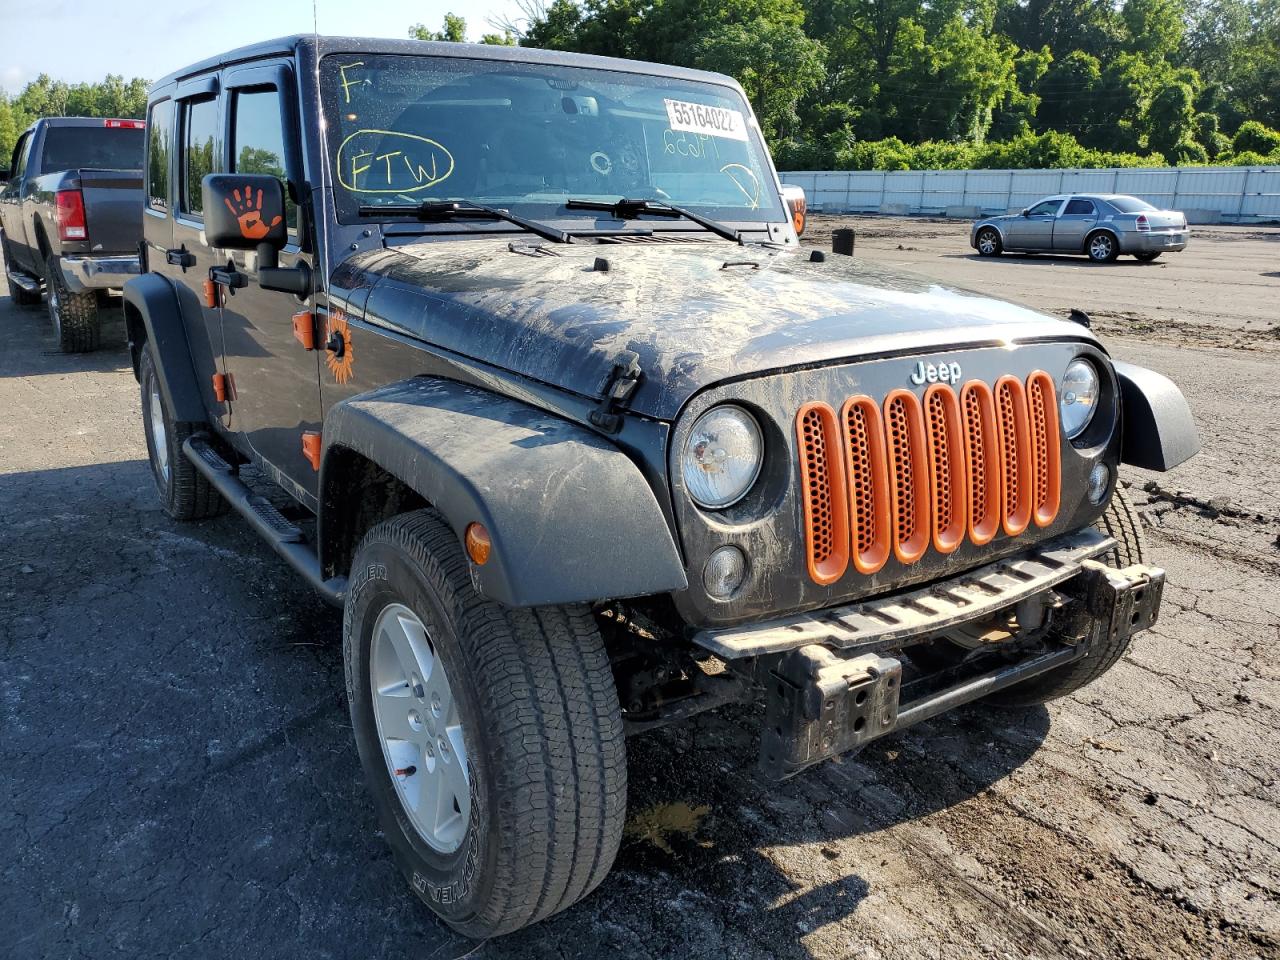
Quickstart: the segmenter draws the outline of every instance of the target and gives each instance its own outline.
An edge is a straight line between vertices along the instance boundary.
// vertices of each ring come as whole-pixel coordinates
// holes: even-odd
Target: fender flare
[[[1122,245],[1119,233],[1112,226],[1094,224],[1086,233],[1082,241],[1081,252],[1087,254],[1089,249],[1089,243],[1090,239],[1094,234],[1102,232],[1108,233],[1113,239],[1116,245],[1116,250],[1120,253]]]
[[[1171,380],[1151,370],[1121,361],[1112,362],[1119,383],[1122,401],[1122,463],[1159,472],[1167,471],[1189,459],[1200,451],[1201,445],[1190,407],[1180,390]]]
[[[350,490],[348,466],[364,458],[407,485],[442,515],[462,542],[469,523],[483,523],[493,543],[489,559],[484,565],[471,564],[472,581],[484,596],[512,607],[565,604],[672,592],[688,586],[682,560],[659,504],[639,468],[617,447],[588,429],[494,392],[434,377],[417,377],[344,400],[331,407],[324,420],[318,536],[321,564],[327,566],[341,534],[332,510]]]
[[[123,294],[130,346],[136,376],[143,342],[137,337],[135,311],[145,330],[145,339],[153,351],[160,387],[165,401],[175,420],[202,423],[208,419],[196,377],[176,292],[171,282],[158,274],[146,273],[125,282]]]

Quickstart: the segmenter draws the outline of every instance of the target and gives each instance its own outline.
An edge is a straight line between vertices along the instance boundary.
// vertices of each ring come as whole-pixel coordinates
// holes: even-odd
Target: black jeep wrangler
[[[301,36],[269,42],[199,63],[157,83],[149,105],[144,273],[126,284],[126,318],[155,483],[171,517],[197,520],[233,506],[328,602],[342,606],[347,688],[356,743],[387,838],[411,887],[455,929],[477,937],[511,931],[570,906],[602,881],[619,845],[626,805],[625,737],[735,701],[761,705],[761,775],[777,780],[975,698],[1022,705],[1065,695],[1101,675],[1157,616],[1164,573],[1144,565],[1137,523],[1115,477],[1120,462],[1164,470],[1197,452],[1196,432],[1180,392],[1159,375],[1112,360],[1084,322],[1067,321],[798,245],[802,198],[790,209],[746,98],[730,78],[696,71],[527,49]]]

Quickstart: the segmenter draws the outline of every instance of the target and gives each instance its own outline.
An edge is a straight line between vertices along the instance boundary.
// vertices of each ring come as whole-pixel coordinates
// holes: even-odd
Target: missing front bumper
[[[1059,642],[1046,641],[994,666],[987,664],[943,687],[903,700],[903,661],[879,653],[836,650],[818,643],[808,643],[780,656],[767,673],[766,719],[761,741],[760,768],[764,778],[782,781],[817,762],[860,748],[870,741],[1088,656],[1093,648],[1107,639],[1123,639],[1152,625],[1157,619],[1165,572],[1141,564],[1117,570],[1094,561],[1082,561],[1076,573],[1057,588],[1071,603]],[[998,648],[991,656],[1002,657]]]

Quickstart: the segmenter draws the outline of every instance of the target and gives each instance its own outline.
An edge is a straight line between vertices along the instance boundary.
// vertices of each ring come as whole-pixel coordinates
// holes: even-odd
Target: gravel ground
[[[853,218],[860,254],[1060,312],[1078,306],[1098,319],[1115,353],[1171,375],[1188,394],[1203,430],[1204,454],[1168,475],[1129,474],[1146,520],[1151,556],[1170,576],[1161,620],[1099,684],[1049,707],[1010,712],[968,707],[767,790],[751,778],[757,715],[735,709],[632,740],[629,835],[612,876],[586,902],[535,928],[479,947],[452,934],[412,897],[393,869],[362,786],[343,700],[337,614],[325,607],[234,517],[178,526],[159,511],[146,465],[137,394],[117,321],[99,354],[58,355],[43,311],[0,304],[0,722],[0,952],[11,958],[147,957],[642,958],[1280,957],[1280,542],[1280,454],[1270,382],[1279,350],[1280,231],[1197,229],[1189,251],[1149,266],[1129,261],[1102,267],[1054,257],[977,261],[966,246],[967,226],[948,222]],[[815,217],[811,240],[832,224]]]

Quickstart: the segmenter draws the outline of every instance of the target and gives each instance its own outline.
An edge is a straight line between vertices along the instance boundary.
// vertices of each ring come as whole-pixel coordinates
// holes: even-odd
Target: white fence
[[[812,212],[948,215],[962,218],[1016,211],[1047,195],[1076,192],[1113,193],[1137,196],[1158,207],[1184,210],[1191,222],[1253,223],[1280,220],[1280,167],[1189,167],[1181,168],[1144,168],[1036,170],[998,170],[781,172],[781,181],[804,188]]]

